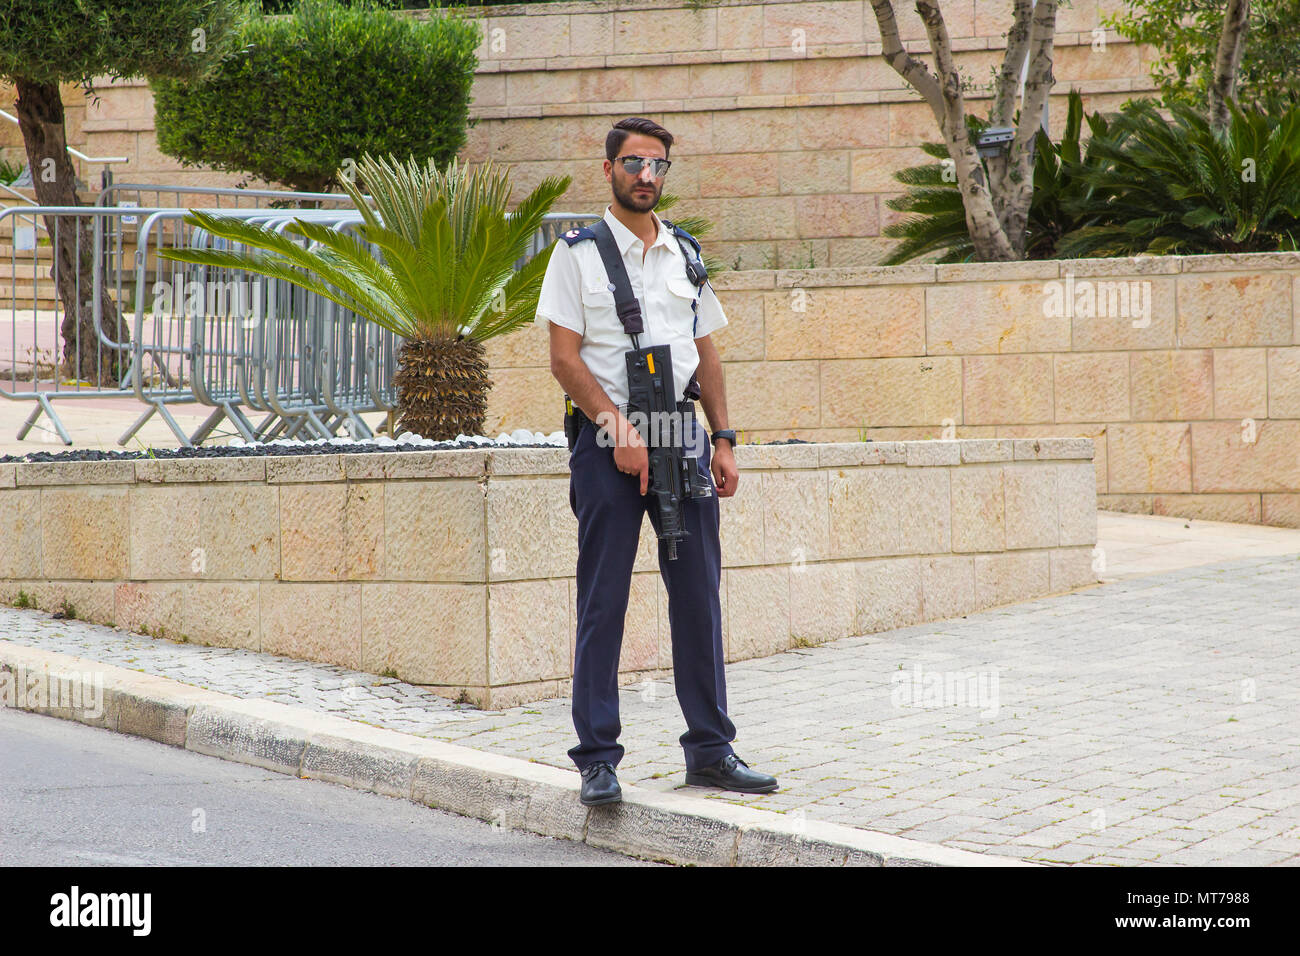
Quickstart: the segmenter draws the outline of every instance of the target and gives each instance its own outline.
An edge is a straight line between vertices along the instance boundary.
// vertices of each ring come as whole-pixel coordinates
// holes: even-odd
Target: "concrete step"
[[[30,283],[13,285],[6,281],[0,281],[0,313],[11,308],[47,310],[55,308],[57,298],[51,282],[48,288],[44,287],[34,290]]]
[[[0,242],[0,261],[11,263],[15,256],[20,264],[24,262],[30,263],[34,259],[48,264],[53,262],[54,254],[53,246],[39,244],[33,249],[16,249],[11,242]]]

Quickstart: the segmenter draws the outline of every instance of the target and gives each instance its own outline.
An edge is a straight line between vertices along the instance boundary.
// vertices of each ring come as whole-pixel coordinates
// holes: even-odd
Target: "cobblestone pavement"
[[[778,775],[781,789],[754,797],[689,787],[685,792],[969,849],[1046,862],[1116,864],[1300,864],[1300,754],[1295,745],[1300,717],[1300,555],[1239,560],[1120,581],[1040,600],[728,665],[729,711],[739,729],[736,751],[754,767]],[[0,639],[83,656],[243,697],[262,697],[446,741],[571,769],[565,750],[574,743],[568,699],[543,701],[503,711],[476,711],[391,679],[259,653],[176,644],[29,611],[0,609]],[[626,756],[618,768],[621,780],[664,791],[684,786],[678,735],[685,730],[669,681],[625,688],[621,694]]]

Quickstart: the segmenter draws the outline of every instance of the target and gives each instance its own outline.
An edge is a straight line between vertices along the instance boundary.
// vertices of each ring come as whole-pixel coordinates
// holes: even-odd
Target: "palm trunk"
[[[93,222],[87,216],[43,217],[50,240],[55,243],[55,263],[51,271],[64,312],[60,331],[63,341],[62,373],[78,380],[87,380],[103,387],[115,387],[126,363],[126,351],[111,348],[98,341],[93,318],[93,277],[94,261]],[[65,116],[59,85],[13,78],[18,95],[16,107],[37,202],[45,206],[81,206],[76,190],[76,175],[67,151]],[[105,287],[99,291],[102,323],[108,337],[121,344],[129,341],[129,329]]]
[[[409,431],[431,440],[451,440],[461,434],[472,435],[482,434],[491,384],[487,370],[486,349],[481,341],[459,337],[454,339],[410,339],[402,345],[399,355],[399,367],[394,382],[398,395],[399,433]]]

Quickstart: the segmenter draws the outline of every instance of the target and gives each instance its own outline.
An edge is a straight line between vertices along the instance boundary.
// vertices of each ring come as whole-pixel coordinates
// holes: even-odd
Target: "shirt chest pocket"
[[[665,298],[669,314],[674,321],[692,324],[692,333],[695,314],[695,306],[698,290],[683,274],[682,276],[671,276],[666,283],[668,294]]]
[[[580,285],[585,325],[585,339],[591,344],[607,348],[619,347],[631,349],[631,341],[626,334],[618,318],[614,295],[603,282],[593,280],[584,282]]]
[[[582,282],[581,295],[586,323],[589,328],[593,326],[600,328],[611,322],[618,324],[614,294],[605,284],[590,280]]]

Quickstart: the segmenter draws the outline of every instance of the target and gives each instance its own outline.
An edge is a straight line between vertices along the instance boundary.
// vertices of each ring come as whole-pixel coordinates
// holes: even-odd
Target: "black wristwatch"
[[[727,439],[733,448],[736,444],[736,435],[734,430],[728,429],[723,429],[711,433],[711,442],[716,445],[716,442],[720,439]]]

